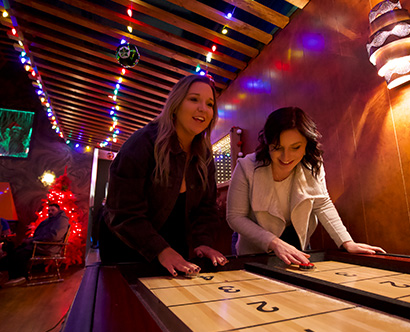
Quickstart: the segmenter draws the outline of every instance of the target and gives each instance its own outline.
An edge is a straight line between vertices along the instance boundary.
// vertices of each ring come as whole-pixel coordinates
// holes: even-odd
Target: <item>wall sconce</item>
[[[370,30],[370,35],[367,47],[370,62],[377,68],[379,76],[384,77],[387,83],[387,87],[391,89],[404,83],[410,81],[410,16],[407,10],[401,8],[400,0],[384,0],[373,7],[369,14]]]

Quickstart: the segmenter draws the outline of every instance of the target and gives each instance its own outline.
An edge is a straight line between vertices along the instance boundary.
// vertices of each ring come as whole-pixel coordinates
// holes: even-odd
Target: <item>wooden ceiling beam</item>
[[[77,101],[84,101],[90,104],[99,105],[103,106],[101,107],[105,107],[106,103],[102,102],[99,102],[92,99],[87,98],[83,98],[79,96],[73,96],[70,94],[66,93],[53,89],[49,90],[58,94],[58,95],[67,96],[73,98]],[[151,113],[141,109],[136,109],[135,107],[131,108],[138,111],[137,115],[135,113],[134,116],[138,116],[142,118],[147,118],[148,122],[155,118],[158,114],[157,113],[151,114],[152,116],[147,115],[147,116],[142,115],[141,112],[144,112],[145,114],[149,114]],[[128,114],[132,114],[131,112],[127,111],[125,107],[123,106],[120,108],[123,114],[128,113]],[[58,99],[60,97],[59,96],[52,94],[49,93],[49,97],[52,102],[53,97],[54,98]],[[107,107],[107,111],[108,110],[112,109],[109,107]]]
[[[85,108],[80,108],[73,106],[67,102],[65,103],[55,102],[55,110],[62,112],[77,118],[82,117],[91,123],[103,123],[107,125],[107,126],[112,124],[112,120],[108,118],[108,115],[101,114],[97,114],[88,110]],[[118,117],[119,121],[118,121],[120,128],[125,128],[131,130],[136,130],[133,128],[140,128],[146,125],[149,122],[146,120],[139,120],[134,117],[129,117],[119,113]]]
[[[37,62],[37,66],[40,68],[46,69],[50,71],[59,73],[64,75],[68,77],[70,77],[86,82],[90,82],[90,78],[85,76],[79,75],[69,71],[66,70],[68,69],[62,69],[44,64],[44,63]],[[161,100],[146,96],[146,95],[137,92],[136,90],[135,95],[135,96],[141,99],[157,104],[161,104]],[[105,82],[107,81],[101,81],[97,79],[94,78],[91,83],[109,88],[110,89],[114,89],[115,83],[109,84]],[[120,89],[124,92],[129,90],[124,86]],[[40,73],[41,77],[42,73]],[[165,101],[165,97],[163,100]],[[112,77],[109,78],[112,79]]]
[[[66,119],[61,119],[58,124],[62,124],[66,129],[69,128],[73,130],[73,132],[85,134],[85,132],[88,136],[101,137],[112,137],[112,132],[107,132],[109,133],[100,130],[96,130],[90,127],[82,125],[81,123],[76,122],[72,123],[72,122]]]
[[[100,71],[95,67],[93,68],[89,66],[82,66],[69,60],[61,60],[53,57],[49,55],[47,55],[37,52],[32,51],[31,54],[37,57],[50,62],[79,71],[84,73],[111,81],[114,79],[113,75],[108,74]],[[128,79],[123,78],[122,85],[131,87],[162,98],[167,98],[167,94],[160,91],[149,88],[141,84],[136,83]],[[116,82],[117,81],[113,82],[113,87],[115,86]],[[118,77],[121,75],[114,75]]]
[[[95,125],[100,128],[105,125],[108,129],[112,126],[112,122],[110,123],[99,121],[95,121],[98,119],[85,116],[80,112],[76,112],[70,109],[69,111],[63,107],[57,107],[55,108],[57,116],[62,116],[62,118],[71,118],[78,122],[81,117],[81,122],[90,125]],[[132,133],[136,130],[143,127],[146,124],[133,124],[132,126],[126,125],[124,121],[120,121],[118,126],[121,132],[128,133]]]
[[[82,123],[83,123],[91,127],[100,128],[110,128],[112,124],[113,123],[109,121],[108,122],[109,118],[103,119],[99,119],[101,121],[95,121],[98,119],[84,116],[84,114],[80,112],[75,112],[71,110],[67,111],[68,110],[63,107],[57,107],[54,109],[57,116],[62,119],[66,119],[70,118],[73,122]],[[132,132],[133,128],[130,128],[122,125],[121,128],[126,132]]]
[[[246,55],[252,58],[256,57],[260,53],[256,48],[250,47],[227,36],[213,30],[208,29],[200,25],[173,14],[169,12],[142,1],[136,0],[114,0],[114,1],[127,7],[130,5],[130,1],[132,2],[133,9],[150,16],[189,32],[195,34],[220,45],[230,48],[238,52]]]
[[[287,2],[299,8],[299,9],[303,9],[309,2],[311,0],[284,0]]]
[[[241,21],[232,16],[229,20],[225,15],[228,14],[219,11],[213,8],[198,1],[174,0],[167,0],[167,1],[186,9],[197,14],[207,18],[220,24],[224,26],[226,25],[231,29],[256,40],[266,45],[272,40],[273,36],[251,25]]]
[[[69,89],[69,86],[61,84],[55,83],[51,81],[44,79],[46,77],[51,78],[56,81],[68,84],[71,86],[76,86],[83,89],[87,93],[86,91],[94,92],[104,94],[107,96],[112,91],[106,90],[98,89],[88,85],[83,84],[79,82],[71,80],[71,81],[60,76],[52,76],[47,73],[43,71],[41,75],[43,83],[47,86],[50,84],[59,85],[59,87]],[[127,97],[122,91],[120,97],[117,97],[117,101],[120,100],[120,101],[124,100],[128,102],[148,108],[158,112],[158,113],[162,111],[161,105],[156,106],[151,104],[149,104],[139,101],[134,98]]]
[[[130,112],[126,109],[120,109],[120,111],[116,111],[120,122],[124,120],[124,119],[129,120],[132,122],[139,121],[145,124],[154,119],[156,117],[147,116],[143,114]],[[86,105],[78,102],[71,99],[65,98],[55,95],[51,98],[67,103],[67,108],[70,105],[75,105],[87,109],[92,109],[98,112],[102,112],[102,115],[107,114],[108,109],[102,109],[98,107],[91,104]],[[52,100],[53,106],[57,102]],[[62,106],[64,107],[64,103]],[[139,118],[143,120],[139,120]]]
[[[60,122],[63,121],[69,123],[75,124],[77,127],[81,126],[81,128],[88,128],[97,132],[101,133],[105,135],[113,133],[109,131],[110,127],[109,125],[106,129],[107,130],[103,130],[103,127],[99,126],[95,126],[91,125],[86,122],[82,121],[83,122],[78,122],[78,119],[73,119],[67,116],[63,113],[59,114],[60,118]],[[122,135],[127,137],[141,127],[136,127],[133,131],[129,131],[122,128],[118,127],[120,134],[118,134],[118,136]]]
[[[81,133],[75,131],[75,129],[69,126],[63,130],[70,133],[66,135],[63,132],[63,136],[64,134],[66,140],[74,141],[79,143],[83,145],[93,146],[95,147],[99,146],[99,144],[107,139],[107,136],[101,135],[87,135],[86,133],[82,133],[81,138],[77,138],[80,134]],[[126,141],[121,139],[117,138],[117,143],[113,143],[111,139],[111,142],[109,142],[114,144],[112,145],[120,149],[121,145]],[[76,137],[71,137],[74,135]]]
[[[47,86],[57,87],[62,89],[65,91],[55,90],[54,88],[53,92],[55,92],[58,94],[67,96],[75,98],[77,100],[84,100],[82,101],[90,102],[90,98],[82,98],[77,95],[77,96],[68,93],[67,90],[79,94],[86,96],[88,96],[87,92],[79,90],[71,89],[63,85],[53,83],[49,83],[51,84]],[[135,103],[123,101],[120,105],[119,104],[121,110],[124,110],[124,107],[130,109],[136,109],[139,111],[143,111],[147,113],[156,116],[161,112],[157,112],[151,113],[142,109],[137,109],[134,105],[136,104]],[[94,94],[92,98],[101,100],[105,103],[106,95],[98,95]],[[52,98],[54,94],[50,94],[50,98]],[[98,102],[95,103],[98,104]]]
[[[89,137],[91,136],[98,137],[102,140],[104,140],[108,137],[112,137],[113,136],[113,132],[103,132],[99,130],[95,130],[86,126],[79,127],[77,123],[73,123],[69,121],[66,120],[68,119],[64,119],[59,122],[65,127],[65,129],[69,128],[73,131],[71,132],[78,134],[82,133],[88,135]],[[124,141],[132,134],[128,134],[125,138],[124,136],[120,137],[122,135],[120,134],[116,136],[118,140]]]
[[[67,127],[71,128],[72,131],[79,134],[88,135],[97,135],[102,138],[112,136],[113,132],[109,132],[109,128],[108,127],[106,131],[97,130],[91,127],[82,125],[82,123],[74,122],[72,120],[68,119],[65,118],[58,123],[62,124],[64,127],[68,128]],[[120,139],[124,140],[127,138],[122,138]]]
[[[255,1],[251,0],[222,0],[247,12],[281,28],[282,29],[290,22],[288,17],[277,12]]]

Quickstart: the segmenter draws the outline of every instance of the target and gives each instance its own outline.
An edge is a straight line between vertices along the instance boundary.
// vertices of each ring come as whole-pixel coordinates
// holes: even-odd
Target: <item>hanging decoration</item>
[[[116,51],[116,56],[117,60],[123,67],[128,68],[133,67],[139,62],[140,56],[140,55],[136,46],[132,44],[128,43],[124,43],[119,45]]]

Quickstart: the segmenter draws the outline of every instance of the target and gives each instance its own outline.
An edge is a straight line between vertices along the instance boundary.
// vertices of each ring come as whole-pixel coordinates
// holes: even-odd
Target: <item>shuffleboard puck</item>
[[[312,263],[309,263],[305,264],[300,264],[299,267],[300,270],[311,270],[315,268],[315,265]]]

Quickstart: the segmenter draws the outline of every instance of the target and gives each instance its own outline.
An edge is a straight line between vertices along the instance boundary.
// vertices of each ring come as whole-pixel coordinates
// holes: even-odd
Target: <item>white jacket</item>
[[[270,243],[275,237],[279,237],[285,229],[286,223],[280,211],[278,198],[274,188],[271,166],[256,168],[255,153],[252,153],[239,160],[233,174],[229,188],[227,200],[227,221],[231,228],[240,235],[236,246],[238,255],[268,252]],[[339,248],[343,243],[352,239],[342,222],[333,203],[330,198],[326,186],[323,165],[316,179],[311,172],[300,163],[296,167],[290,198],[291,220],[300,240],[301,248],[306,249],[309,243],[310,238],[317,226],[319,220]]]

